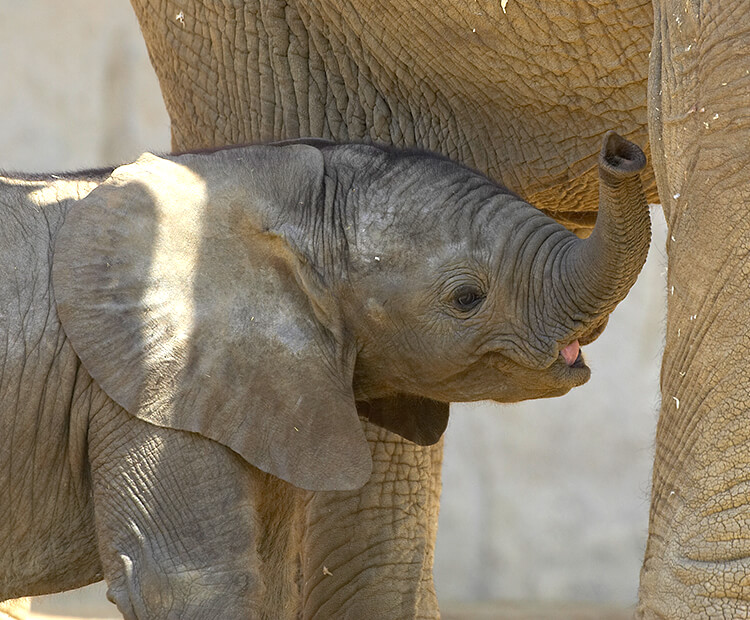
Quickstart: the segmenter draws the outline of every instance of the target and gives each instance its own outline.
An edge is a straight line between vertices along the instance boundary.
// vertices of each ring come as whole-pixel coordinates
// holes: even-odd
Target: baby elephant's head
[[[639,148],[612,134],[606,137],[600,160],[601,204],[595,231],[582,241],[518,197],[474,171],[440,157],[363,145],[337,145],[318,141],[162,157],[145,154],[137,162],[116,169],[109,179],[72,207],[56,239],[53,269],[54,292],[62,327],[89,374],[115,402],[136,417],[161,426],[199,433],[230,447],[255,466],[305,489],[322,490],[358,488],[369,478],[372,458],[359,421],[356,401],[375,403],[384,396],[410,403],[395,416],[370,419],[418,442],[437,441],[446,421],[426,420],[417,413],[420,398],[448,401],[491,399],[507,402],[562,394],[590,377],[578,348],[597,337],[616,304],[624,298],[645,260],[649,239],[649,216],[638,175],[646,160]]]
[[[346,230],[347,270],[335,293],[343,305],[348,329],[357,342],[354,390],[360,400],[396,393],[409,393],[444,401],[493,400],[507,402],[561,395],[588,380],[590,374],[579,349],[600,335],[609,314],[633,285],[647,254],[650,231],[649,215],[638,174],[646,162],[641,149],[611,133],[606,139],[600,159],[601,201],[597,227],[587,240],[580,239],[511,192],[470,169],[432,155],[387,151],[365,146],[344,147],[334,156],[357,167],[354,175],[350,168],[340,181],[349,204]]]

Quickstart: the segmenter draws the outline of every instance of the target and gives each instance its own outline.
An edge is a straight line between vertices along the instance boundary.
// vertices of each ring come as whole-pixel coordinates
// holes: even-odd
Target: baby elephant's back
[[[79,406],[82,378],[90,382],[65,336],[57,316],[51,284],[51,269],[55,235],[73,201],[87,194],[95,183],[70,179],[26,180],[0,176],[0,499],[0,599],[61,588],[61,580],[86,578],[85,574],[63,576],[73,566],[91,565],[94,572],[98,570],[92,520],[93,513],[85,458],[86,418],[85,407]]]

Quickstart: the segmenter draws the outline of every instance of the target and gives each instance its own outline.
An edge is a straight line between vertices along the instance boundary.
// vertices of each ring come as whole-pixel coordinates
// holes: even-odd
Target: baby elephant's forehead
[[[377,255],[381,262],[384,256],[395,257],[404,262],[416,257],[423,261],[428,257],[441,260],[478,255],[484,257],[490,252],[499,236],[498,231],[507,203],[517,200],[515,196],[479,173],[445,159],[415,156],[405,157],[382,167],[367,187],[362,187],[359,197],[356,230],[354,230],[355,244],[359,252],[366,256]]]
[[[496,255],[505,244],[498,228],[498,222],[488,218],[479,225],[466,215],[453,211],[438,217],[422,218],[411,226],[394,225],[381,228],[375,226],[359,236],[356,246],[357,259],[384,268],[398,264],[402,270],[410,272],[429,273],[454,269],[471,270],[489,266],[495,262]]]

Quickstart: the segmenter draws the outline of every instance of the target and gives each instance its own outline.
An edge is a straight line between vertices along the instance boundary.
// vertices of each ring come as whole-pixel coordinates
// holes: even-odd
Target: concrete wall
[[[633,603],[646,535],[652,442],[658,406],[658,370],[664,319],[664,236],[661,215],[656,211],[657,234],[648,265],[631,295],[616,311],[605,334],[585,351],[593,371],[592,382],[561,399],[509,406],[455,405],[446,440],[443,499],[435,571],[441,600],[526,599],[590,600]],[[0,0],[0,168],[32,171],[72,169],[130,160],[144,150],[169,150],[168,118],[127,0],[69,0],[64,3],[36,0]],[[42,608],[50,612],[60,599],[47,599]],[[101,586],[90,596],[102,600]]]
[[[0,0],[0,168],[7,170],[44,171],[100,166],[133,158],[148,149],[169,150],[169,121],[134,16],[127,0],[67,0],[63,3],[46,0]]]

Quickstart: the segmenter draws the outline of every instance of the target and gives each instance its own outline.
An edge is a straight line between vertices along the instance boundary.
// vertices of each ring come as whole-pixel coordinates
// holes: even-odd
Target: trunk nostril
[[[608,173],[619,176],[626,177],[641,171],[646,165],[645,153],[636,145],[618,135],[617,133],[610,131],[605,136],[603,143],[603,147],[600,156],[600,164]]]

